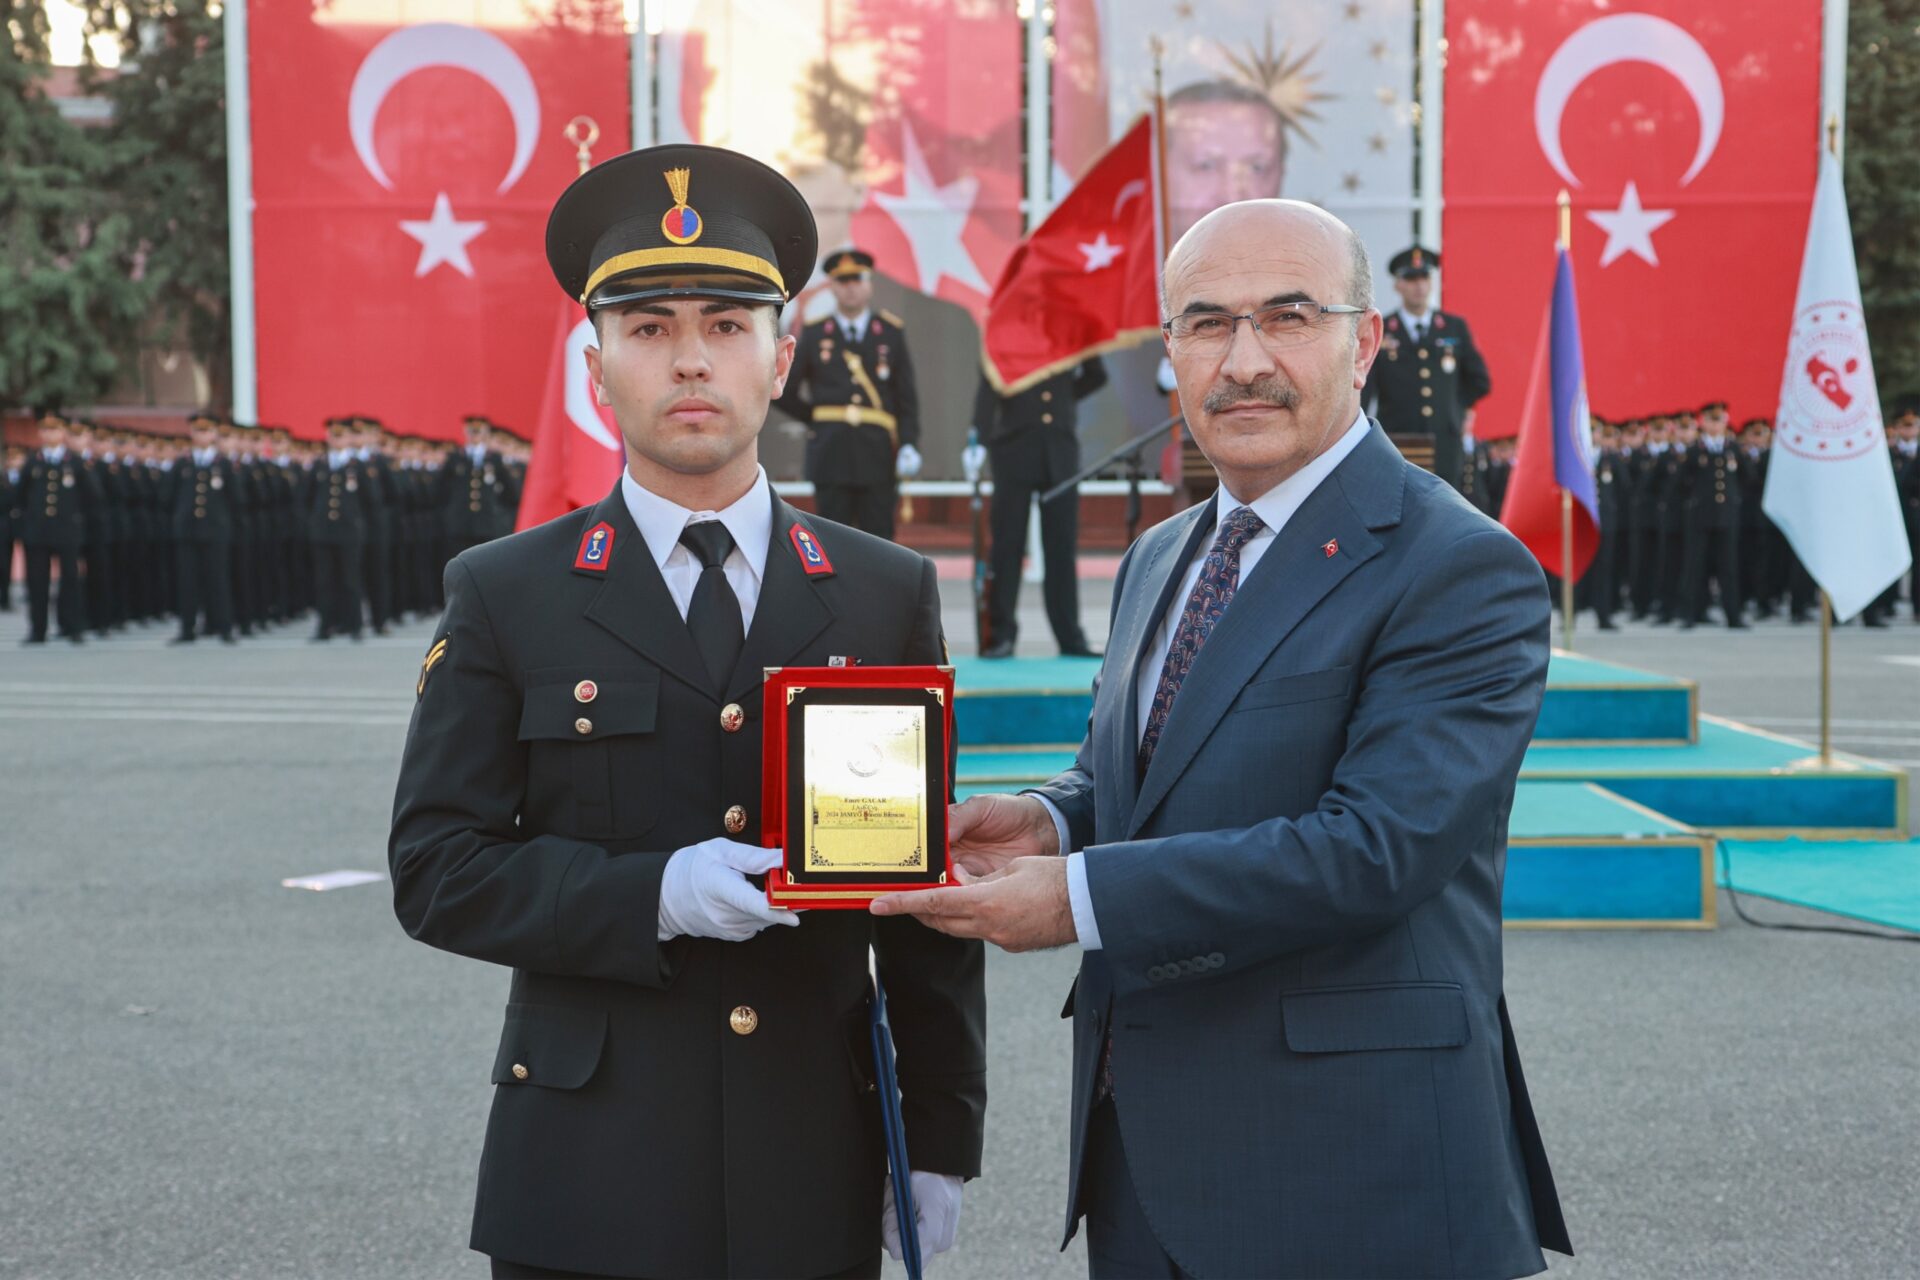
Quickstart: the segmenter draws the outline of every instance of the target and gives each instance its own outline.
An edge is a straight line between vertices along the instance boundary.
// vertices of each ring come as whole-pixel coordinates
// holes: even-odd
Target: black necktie
[[[692,595],[686,619],[690,631],[712,677],[717,692],[723,695],[745,641],[741,606],[721,566],[736,544],[724,524],[714,520],[685,526],[679,539],[699,560],[703,567]]]

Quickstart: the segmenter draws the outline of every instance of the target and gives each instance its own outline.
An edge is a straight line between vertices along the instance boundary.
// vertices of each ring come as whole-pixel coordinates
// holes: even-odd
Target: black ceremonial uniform
[[[673,850],[721,834],[756,844],[761,834],[761,685],[764,666],[822,665],[838,654],[872,665],[941,663],[944,656],[934,567],[917,553],[797,513],[772,495],[772,537],[752,628],[723,697],[719,695],[618,487],[599,505],[462,554],[446,571],[447,609],[426,660],[399,779],[390,852],[398,915],[415,938],[515,970],[492,1079],[497,1087],[482,1162],[471,1245],[496,1257],[613,1276],[762,1276],[827,1275],[876,1254],[884,1162],[866,1026],[869,944],[889,994],[912,1168],[969,1176],[979,1172],[984,1096],[982,950],[906,919],[824,910],[742,942],[655,937],[661,876]],[[790,536],[796,524],[815,533],[832,571],[809,576]],[[599,569],[589,564],[593,531],[604,526]]]
[[[488,449],[477,465],[466,448],[457,448],[448,451],[441,477],[444,527],[451,555],[500,536],[512,528],[518,501],[500,453]]]
[[[1071,477],[1080,467],[1076,404],[1108,382],[1104,363],[1096,357],[1007,398],[1000,395],[983,375],[977,391],[972,422],[989,453],[994,487],[991,515],[991,565],[994,578],[989,600],[990,628],[996,647],[1010,646],[1017,633],[1017,605],[1032,497]],[[1043,593],[1049,622],[1060,648],[1071,653],[1090,651],[1080,623],[1076,566],[1078,495],[1070,492],[1041,507],[1040,520],[1045,576]]]
[[[1409,329],[1405,315],[1397,312],[1384,318],[1381,349],[1368,374],[1362,398],[1389,433],[1431,433],[1434,444],[1434,472],[1459,489],[1465,457],[1461,436],[1464,413],[1488,394],[1491,379],[1465,320],[1454,313],[1431,311],[1417,337]]]
[[[176,551],[176,606],[182,639],[194,638],[203,611],[206,633],[230,639],[234,624],[233,542],[241,520],[241,494],[237,482],[235,462],[217,452],[206,466],[199,465],[190,451],[176,462],[171,476],[170,525]]]
[[[362,566],[369,521],[366,479],[362,463],[355,457],[337,464],[324,458],[312,472],[305,504],[306,531],[313,558],[313,591],[318,622],[314,638],[323,639],[339,633],[357,638],[362,634],[364,596]]]
[[[870,313],[863,336],[857,342],[838,313],[803,327],[779,408],[809,425],[805,475],[815,486],[817,506],[823,516],[890,539],[894,536],[895,460],[899,446],[917,446],[919,435],[918,399],[912,364],[899,317],[878,308]]]
[[[97,505],[97,495],[93,492],[81,459],[68,447],[59,462],[49,462],[43,449],[30,454],[24,468],[20,499],[22,512],[18,535],[25,552],[30,627],[28,639],[37,643],[46,639],[53,563],[59,561],[58,625],[61,636],[78,641],[86,628],[86,606],[80,565],[91,509]]]

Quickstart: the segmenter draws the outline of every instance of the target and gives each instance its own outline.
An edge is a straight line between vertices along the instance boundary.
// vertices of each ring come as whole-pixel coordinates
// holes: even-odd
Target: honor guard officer
[[[945,655],[934,566],[918,553],[796,511],[774,495],[758,459],[758,435],[795,357],[776,317],[810,270],[817,236],[810,210],[790,182],[760,163],[719,148],[675,144],[626,153],[581,175],[558,200],[548,225],[548,260],[567,295],[589,306],[598,342],[585,353],[593,390],[619,422],[628,461],[620,481],[599,504],[460,554],[445,571],[446,610],[423,661],[397,789],[389,857],[399,920],[420,941],[513,969],[470,1243],[493,1257],[495,1276],[878,1276],[885,1158],[868,1035],[869,947],[888,990],[923,1253],[951,1245],[963,1179],[979,1172],[984,1102],[983,960],[977,945],[857,912],[773,910],[755,879],[781,856],[761,846],[763,669],[793,665],[941,663]]]
[[[369,523],[367,486],[363,465],[356,456],[352,417],[337,417],[327,422],[327,453],[309,478],[304,514],[313,560],[313,590],[317,620],[313,641],[325,641],[340,633],[359,641],[363,634],[363,558]]]
[[[190,420],[191,450],[177,461],[171,475],[170,507],[171,527],[176,549],[177,611],[180,631],[171,643],[192,643],[202,630],[226,643],[234,643],[232,546],[239,518],[235,465],[219,450],[220,421],[211,414],[197,413]]]
[[[21,484],[21,517],[18,534],[24,553],[29,606],[29,632],[22,643],[46,643],[54,563],[59,563],[59,581],[56,613],[60,637],[76,644],[83,644],[87,618],[80,562],[89,522],[99,502],[80,459],[67,444],[67,421],[59,412],[43,411],[38,417],[39,450],[27,458]]]
[[[805,474],[814,485],[817,509],[825,517],[888,539],[893,538],[897,479],[911,479],[920,471],[918,400],[913,370],[900,318],[891,312],[871,310],[873,257],[856,248],[830,254],[822,264],[838,306],[834,314],[801,329],[792,368],[779,407],[809,426]]]
[[[1363,400],[1390,434],[1430,434],[1433,439],[1433,471],[1457,489],[1463,488],[1463,434],[1471,434],[1475,405],[1489,393],[1489,372],[1465,321],[1460,315],[1431,309],[1432,272],[1440,266],[1440,255],[1416,245],[1397,254],[1388,265],[1403,306],[1384,318],[1382,344],[1363,391]]]

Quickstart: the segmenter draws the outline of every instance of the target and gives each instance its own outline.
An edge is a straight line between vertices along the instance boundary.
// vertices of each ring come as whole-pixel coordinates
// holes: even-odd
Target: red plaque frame
[[[788,815],[789,741],[789,692],[796,689],[833,688],[864,690],[938,691],[943,709],[939,747],[947,793],[938,798],[941,805],[934,865],[940,875],[938,883],[835,883],[829,886],[809,885],[790,875],[786,860],[767,874],[767,896],[772,905],[796,909],[865,909],[874,898],[890,893],[923,890],[952,882],[944,805],[951,800],[953,782],[954,704],[954,671],[951,666],[846,666],[766,668],[764,673],[762,840],[764,846],[786,850],[785,829]]]

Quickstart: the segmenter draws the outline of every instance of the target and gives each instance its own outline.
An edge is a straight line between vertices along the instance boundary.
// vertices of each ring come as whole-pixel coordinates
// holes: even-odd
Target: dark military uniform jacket
[[[838,313],[803,327],[779,408],[810,426],[806,458],[806,477],[815,483],[860,486],[891,486],[895,475],[895,454],[900,444],[917,446],[920,433],[917,394],[913,370],[899,316],[877,309],[870,314],[863,339],[855,343]]]
[[[511,531],[519,498],[501,454],[488,450],[477,467],[465,448],[456,448],[448,452],[441,474],[444,533],[462,543],[487,541]]]
[[[235,531],[238,506],[243,496],[238,484],[236,466],[231,459],[216,453],[207,467],[198,466],[190,452],[177,460],[170,474],[168,501],[171,533],[176,542],[211,543],[231,540]]]
[[[1363,402],[1389,433],[1428,433],[1434,437],[1434,472],[1459,488],[1464,457],[1461,439],[1463,415],[1490,391],[1490,376],[1464,318],[1452,313],[1431,311],[1419,342],[1414,341],[1398,311],[1384,318],[1381,348],[1370,370],[1363,392]]]
[[[1078,467],[1077,401],[1097,392],[1109,379],[1102,359],[1096,356],[1011,396],[1001,396],[983,375],[977,387],[972,423],[984,444],[992,447],[1003,446],[1018,440],[1033,441],[1032,456],[1045,456],[1070,472]]]
[[[673,850],[719,835],[758,844],[762,825],[762,669],[856,658],[870,665],[941,663],[944,651],[934,566],[918,554],[772,501],[772,539],[751,631],[723,696],[717,693],[618,486],[599,504],[461,554],[446,569],[446,610],[424,664],[398,785],[389,852],[398,918],[416,939],[513,969],[472,1231],[474,1249],[532,1265],[613,1275],[745,1277],[833,1274],[877,1253],[884,1158],[867,1025],[869,945],[889,995],[912,1168],[969,1177],[979,1172],[985,1095],[983,961],[980,945],[939,935],[908,918],[823,910],[740,943],[685,937],[656,941],[660,877]],[[796,525],[815,533],[828,571],[808,574],[791,537]]]
[[[28,456],[24,469],[20,497],[22,515],[17,534],[23,547],[78,551],[87,540],[89,515],[100,505],[100,497],[80,457],[69,447],[58,464],[47,461],[44,450],[37,450]]]
[[[1716,453],[1701,442],[1691,446],[1682,473],[1685,487],[1684,526],[1688,531],[1738,530],[1742,523],[1742,458],[1739,446],[1728,439]]]
[[[322,457],[311,473],[305,498],[305,520],[308,541],[315,545],[338,546],[360,546],[368,538],[369,502],[365,465],[356,458],[350,458],[337,468],[330,467],[330,459]]]

